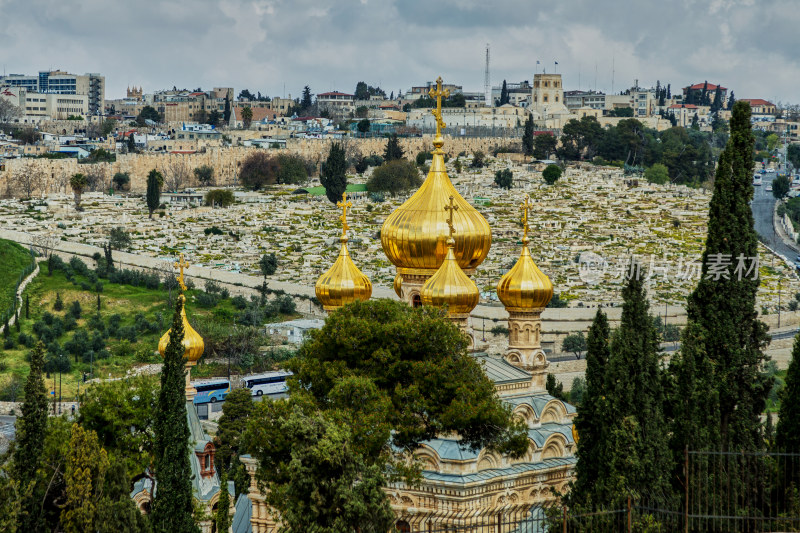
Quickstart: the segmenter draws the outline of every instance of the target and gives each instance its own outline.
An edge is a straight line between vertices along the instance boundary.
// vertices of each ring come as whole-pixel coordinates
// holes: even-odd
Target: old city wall
[[[17,197],[21,194],[15,178],[19,173],[35,171],[41,172],[43,179],[42,185],[36,194],[67,193],[69,176],[79,172],[99,174],[103,177],[102,183],[109,183],[112,176],[118,172],[126,172],[131,176],[130,192],[144,192],[146,188],[146,176],[153,168],[167,174],[173,165],[188,167],[189,171],[201,165],[209,165],[214,168],[217,185],[235,185],[239,167],[248,154],[260,148],[238,147],[209,148],[190,154],[161,153],[147,152],[136,154],[117,154],[115,163],[78,164],[77,159],[47,159],[23,158],[6,160],[4,172],[0,172],[0,192]],[[302,156],[318,165],[324,160],[333,141],[312,139],[289,139],[285,149],[272,151],[278,153],[283,151]],[[470,153],[478,150],[489,152],[503,142],[500,138],[485,137],[481,138],[457,138],[447,139],[444,149],[451,157],[463,152]],[[349,154],[358,152],[364,156],[383,153],[387,140],[379,138],[366,139],[349,139],[345,141]],[[400,139],[400,143],[405,152],[412,157],[420,151],[433,149],[430,136]]]

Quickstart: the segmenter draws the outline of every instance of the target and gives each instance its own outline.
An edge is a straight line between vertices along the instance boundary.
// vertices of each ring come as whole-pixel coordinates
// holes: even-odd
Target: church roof
[[[231,528],[233,533],[251,533],[252,529],[250,520],[252,515],[252,503],[247,494],[240,494],[235,505],[235,510],[232,521]]]
[[[522,404],[527,404],[532,407],[537,416],[541,416],[546,405],[554,400],[560,401],[545,392],[540,393],[523,395],[521,396],[507,396],[502,398],[502,401],[514,407],[516,407]],[[576,408],[572,405],[566,402],[562,402],[568,415],[576,412]]]
[[[486,374],[495,384],[524,381],[530,381],[531,375],[523,370],[516,367],[499,357],[494,357],[484,353],[472,354],[483,367]]]
[[[538,462],[526,463],[520,463],[504,468],[482,470],[477,472],[465,474],[454,474],[426,471],[421,472],[426,481],[436,481],[450,484],[467,485],[473,483],[484,482],[488,480],[500,477],[518,477],[527,473],[565,466],[573,465],[577,462],[577,457],[567,457],[563,458],[558,458],[546,459]]]

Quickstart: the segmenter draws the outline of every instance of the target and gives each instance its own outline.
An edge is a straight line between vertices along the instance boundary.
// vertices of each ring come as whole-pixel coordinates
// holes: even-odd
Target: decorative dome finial
[[[346,191],[342,196],[342,200],[335,205],[343,210],[340,218],[342,225],[342,233],[340,238],[341,246],[339,255],[333,266],[319,278],[315,286],[315,292],[317,297],[323,305],[324,309],[328,311],[337,309],[348,303],[358,300],[369,300],[372,293],[372,286],[369,278],[360,271],[351,260],[346,244],[348,240],[347,233],[349,226],[347,222],[347,209],[352,207],[352,203],[346,200]]]
[[[183,291],[187,290],[184,280],[184,269],[190,267],[189,263],[185,261],[183,252],[181,253],[178,262],[173,265],[179,269],[178,283],[181,289],[181,294],[177,297],[182,301],[181,312],[181,316],[183,324],[184,334],[183,344],[184,348],[184,357],[189,365],[194,365],[204,352],[204,341],[202,337],[190,324],[187,317],[185,309],[185,304],[186,300]],[[169,343],[171,328],[160,338],[158,346],[159,351],[163,358]]]
[[[442,131],[446,126],[442,117],[442,108],[441,101],[442,97],[448,98],[451,95],[449,89],[442,89],[442,79],[440,75],[436,81],[436,89],[432,87],[429,91],[429,96],[436,99],[437,107],[431,111],[436,119],[436,135],[433,143],[436,149],[434,153],[442,153],[441,148],[444,143],[442,135]]]

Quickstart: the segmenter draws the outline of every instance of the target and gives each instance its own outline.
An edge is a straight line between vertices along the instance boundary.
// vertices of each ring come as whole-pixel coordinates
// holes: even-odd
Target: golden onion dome
[[[497,286],[497,293],[498,297],[507,309],[521,311],[536,308],[543,308],[548,304],[553,295],[553,285],[547,276],[537,267],[532,258],[528,246],[528,227],[527,212],[530,205],[526,196],[524,205],[524,231],[522,251],[519,259],[509,272],[503,275]]]
[[[402,299],[403,295],[402,294],[402,277],[399,273],[395,277],[393,284],[393,288],[398,297]]]
[[[184,350],[184,357],[190,364],[194,364],[202,355],[204,351],[204,341],[200,334],[189,324],[185,310],[185,296],[181,293],[179,296],[183,303],[181,311],[181,316],[184,332],[183,344]],[[161,337],[158,346],[158,350],[163,358],[164,355],[170,340],[171,328]]]
[[[372,292],[372,285],[368,277],[359,270],[350,258],[346,245],[347,241],[346,231],[348,228],[346,220],[346,209],[353,204],[346,201],[346,192],[342,201],[336,204],[343,209],[342,221],[343,225],[342,234],[340,238],[341,246],[339,256],[330,269],[319,278],[315,286],[315,293],[325,310],[334,310],[354,301],[359,300],[365,301],[370,299]]]
[[[424,306],[447,307],[449,315],[468,314],[477,306],[479,299],[479,291],[476,285],[464,272],[459,265],[454,252],[455,241],[452,237],[447,239],[447,250],[444,260],[439,268],[424,284],[421,291],[421,301]]]
[[[437,147],[427,178],[416,192],[405,202],[387,217],[381,229],[381,243],[387,258],[403,273],[431,275],[442,263],[448,250],[441,235],[447,234],[447,226],[442,217],[442,207],[452,195],[459,210],[454,217],[455,237],[454,256],[461,268],[471,273],[487,256],[491,243],[491,232],[489,224],[481,214],[460,195],[452,184],[446,172],[443,154]]]

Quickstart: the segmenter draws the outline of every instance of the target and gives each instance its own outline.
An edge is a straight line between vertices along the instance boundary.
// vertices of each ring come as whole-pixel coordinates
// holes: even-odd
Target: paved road
[[[751,204],[753,213],[756,231],[767,245],[791,262],[798,256],[798,252],[788,246],[775,232],[773,224],[773,217],[774,207],[776,200],[771,192],[766,191],[767,186],[772,180],[776,174],[765,174],[763,179],[764,185],[755,187],[754,198]]]

